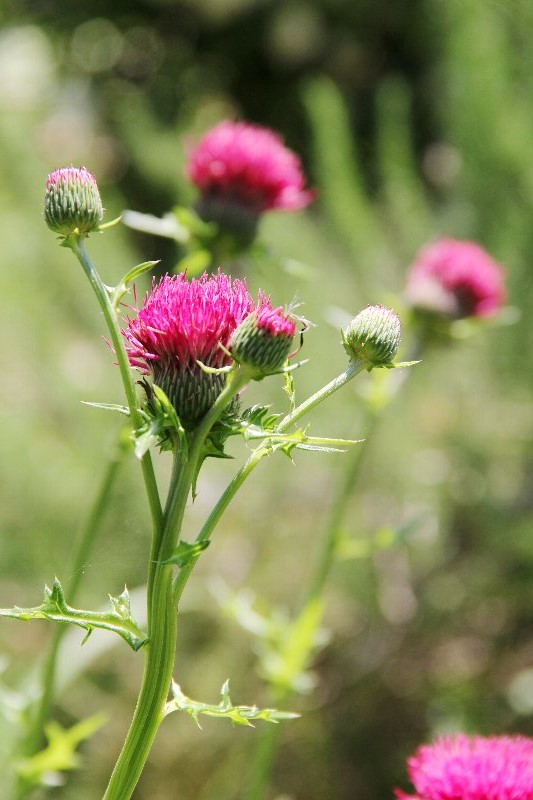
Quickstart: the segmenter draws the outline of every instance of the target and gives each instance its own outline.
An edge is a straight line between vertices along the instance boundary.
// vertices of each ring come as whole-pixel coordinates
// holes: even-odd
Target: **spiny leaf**
[[[107,630],[114,632],[121,636],[135,652],[147,642],[147,637],[139,628],[131,616],[129,594],[126,588],[118,598],[110,597],[110,612],[97,612],[81,610],[70,607],[67,603],[59,580],[56,578],[51,590],[47,585],[45,589],[43,602],[40,606],[28,608],[21,608],[16,606],[10,609],[0,609],[0,616],[27,621],[34,619],[46,619],[58,622],[74,624],[87,631],[86,640],[95,628]]]
[[[179,685],[173,682],[172,687],[173,699],[165,706],[165,715],[177,711],[185,711],[200,727],[199,718],[201,714],[218,718],[229,718],[233,724],[249,726],[253,727],[253,721],[262,720],[277,724],[281,720],[298,718],[298,713],[279,711],[275,709],[260,709],[256,706],[233,706],[229,692],[229,680],[222,685],[220,702],[216,705],[202,703],[192,700],[184,695]]]
[[[174,407],[163,390],[157,385],[142,380],[141,384],[147,393],[147,402],[141,412],[145,422],[134,434],[135,455],[140,460],[151,447],[158,445],[161,449],[169,449],[177,437],[181,446],[186,447],[186,440],[185,433]]]

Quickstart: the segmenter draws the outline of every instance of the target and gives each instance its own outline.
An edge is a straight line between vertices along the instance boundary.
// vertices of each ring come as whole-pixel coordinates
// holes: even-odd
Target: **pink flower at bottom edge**
[[[396,797],[400,800],[533,800],[533,739],[520,736],[502,736],[486,737],[458,735],[442,738],[429,745],[421,746],[408,761],[408,772],[417,794],[412,795],[396,790]]]

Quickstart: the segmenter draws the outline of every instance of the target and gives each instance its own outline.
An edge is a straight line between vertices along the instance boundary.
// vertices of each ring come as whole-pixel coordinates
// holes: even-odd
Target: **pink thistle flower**
[[[411,796],[397,789],[396,796],[399,800],[533,800],[533,739],[519,736],[470,737],[460,735],[441,738],[432,744],[420,747],[408,761],[409,775],[417,793]]]
[[[188,176],[200,191],[201,195],[197,210],[202,218],[236,228],[242,233],[248,223],[249,232],[254,232],[259,214],[272,209],[295,211],[306,207],[313,199],[313,192],[305,189],[305,178],[300,160],[296,154],[284,146],[282,139],[271,130],[255,125],[239,122],[223,121],[210,130],[191,152],[186,170]]]
[[[407,298],[412,306],[421,310],[438,313],[449,318],[481,317],[489,317],[498,312],[505,300],[505,293],[502,267],[489,256],[487,252],[474,242],[441,239],[421,250],[409,273],[406,292]]]
[[[101,199],[95,178],[86,168],[67,167],[58,169],[49,174],[46,181],[45,204],[44,214],[47,225],[54,231],[65,237],[77,231],[83,235],[98,229],[103,219],[103,211]]]
[[[273,308],[267,298],[261,297],[258,308],[247,316],[234,332],[230,344],[231,351],[234,358],[243,368],[247,370],[253,379],[260,380],[270,374],[277,371],[282,367],[289,355],[296,328],[295,322],[290,313],[285,311],[282,307]]]
[[[131,365],[138,368],[145,374],[151,374],[156,385],[160,386],[172,402],[184,427],[194,427],[214,403],[224,384],[224,375],[204,373],[197,361],[213,368],[220,368],[232,363],[227,351],[232,334],[237,327],[255,307],[244,283],[219,273],[210,277],[206,274],[189,282],[183,273],[175,276],[166,276],[153,286],[136,318],[129,320],[124,335],[127,341],[126,348]]]

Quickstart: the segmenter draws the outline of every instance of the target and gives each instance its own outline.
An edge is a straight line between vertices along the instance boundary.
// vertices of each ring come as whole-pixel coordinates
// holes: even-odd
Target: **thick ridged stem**
[[[188,496],[199,465],[205,440],[213,425],[244,384],[246,378],[237,370],[230,375],[226,386],[211,409],[192,434],[188,448],[180,449],[176,443],[172,476],[165,510],[162,536],[153,568],[149,573],[148,596],[148,631],[149,639],[142,683],[137,704],[129,731],[113,772],[103,800],[129,800],[140,777],[159,726],[163,718],[174,666],[177,628],[176,606],[173,597],[173,565],[167,564],[177,545]]]

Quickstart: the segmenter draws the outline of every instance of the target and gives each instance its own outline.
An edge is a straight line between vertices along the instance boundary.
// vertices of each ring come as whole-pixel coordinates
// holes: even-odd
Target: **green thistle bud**
[[[230,350],[235,361],[250,372],[250,376],[255,380],[259,380],[281,368],[289,355],[296,327],[293,319],[283,311],[282,307],[272,308],[266,300],[259,308],[249,314],[235,330],[230,342]]]
[[[390,365],[395,357],[399,347],[401,336],[401,326],[399,318],[393,310],[379,305],[367,307],[356,316],[342,333],[344,347],[351,360],[361,360],[369,371],[374,367],[385,367]]]
[[[96,181],[92,174],[84,168],[67,167],[59,169],[49,174],[46,185],[44,216],[47,224],[50,229],[64,237],[68,236],[76,232],[85,236],[99,228],[103,218],[103,208]]]

